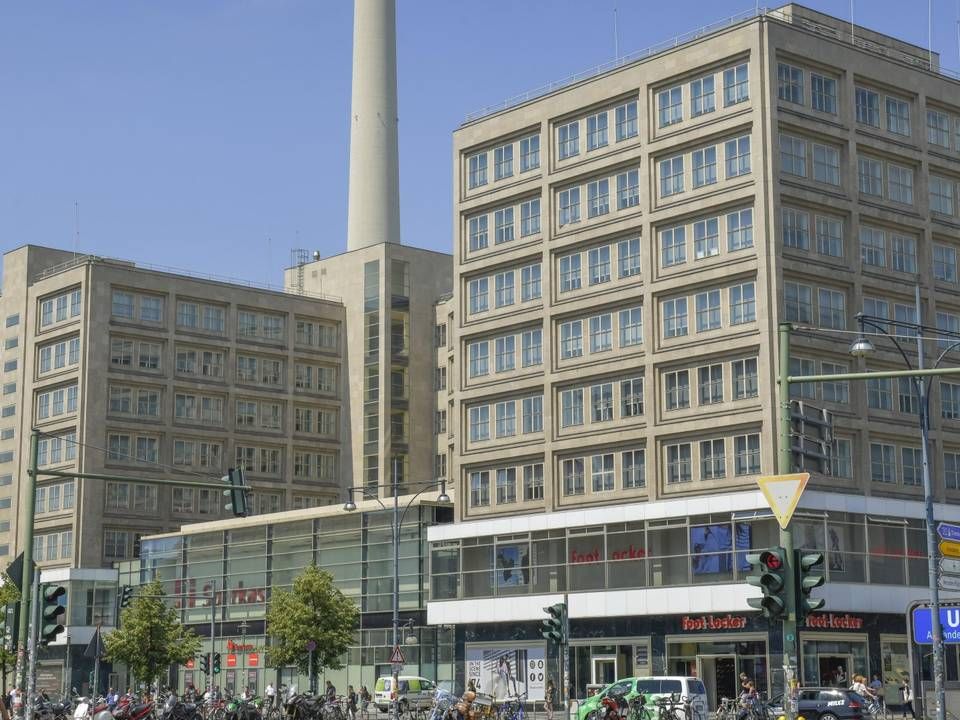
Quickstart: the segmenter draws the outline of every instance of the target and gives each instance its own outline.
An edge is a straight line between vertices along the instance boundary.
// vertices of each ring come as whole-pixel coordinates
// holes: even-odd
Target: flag
[[[105,650],[100,626],[98,625],[96,628],[95,632],[84,652],[85,657],[93,658],[98,660],[105,655]]]

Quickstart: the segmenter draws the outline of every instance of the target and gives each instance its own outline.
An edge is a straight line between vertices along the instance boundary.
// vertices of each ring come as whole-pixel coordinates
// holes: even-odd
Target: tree
[[[0,673],[2,673],[2,692],[5,697],[7,693],[7,677],[9,672],[14,669],[17,659],[17,654],[12,649],[12,640],[13,630],[7,627],[7,623],[15,614],[9,611],[16,606],[20,599],[20,591],[6,572],[1,572],[0,577],[0,605],[3,609],[4,617],[3,629],[0,635]]]
[[[195,657],[200,648],[200,640],[191,629],[183,627],[178,618],[178,611],[164,603],[165,593],[159,579],[141,587],[139,593],[121,615],[120,627],[104,637],[106,659],[112,662],[124,662],[137,680],[153,683],[160,678],[172,664],[182,664]]]
[[[313,670],[315,674],[326,668],[342,669],[341,660],[353,640],[353,632],[358,622],[359,610],[355,602],[343,594],[335,585],[331,574],[311,563],[294,581],[292,590],[274,590],[266,618],[267,630],[271,643],[267,649],[268,661],[272,667],[297,666],[301,672],[308,672],[310,654],[306,646],[311,640],[316,644],[313,661]]]

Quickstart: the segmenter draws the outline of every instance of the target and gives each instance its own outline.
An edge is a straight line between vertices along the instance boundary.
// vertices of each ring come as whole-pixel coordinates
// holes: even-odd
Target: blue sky
[[[0,8],[0,250],[28,243],[74,248],[74,203],[80,203],[80,251],[276,284],[294,246],[334,254],[345,247],[352,25],[350,0],[96,0],[6,0]],[[589,0],[398,0],[402,240],[407,244],[449,251],[451,231],[451,133],[469,112],[613,59],[613,7],[618,9],[621,53],[631,52],[752,7],[742,0]],[[887,0],[857,0],[856,22],[927,46],[927,15],[912,4]],[[947,68],[957,69],[957,0],[936,0],[934,44]],[[849,0],[808,0],[808,6],[848,19]]]

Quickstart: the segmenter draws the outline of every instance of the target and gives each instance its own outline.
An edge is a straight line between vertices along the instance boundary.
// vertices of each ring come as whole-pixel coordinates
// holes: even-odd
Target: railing
[[[298,290],[294,287],[278,286],[271,284],[179,268],[148,263],[137,263],[127,260],[89,254],[83,254],[40,271],[32,279],[36,282],[57,275],[78,266],[88,264],[100,264],[111,265],[132,270],[142,270],[183,276],[199,280],[229,284],[252,289],[303,297],[331,302],[342,303],[342,298],[337,296]]]
[[[479,119],[545,96],[554,92],[638,61],[650,58],[690,42],[760,16],[767,16],[785,23],[797,25],[809,31],[842,42],[847,42],[860,49],[927,71],[953,79],[960,79],[960,72],[939,68],[933,70],[929,59],[907,53],[892,47],[882,45],[836,27],[819,23],[812,19],[792,15],[781,10],[770,10],[765,7],[756,7],[675,36],[669,39],[531,90],[508,98],[500,102],[467,114],[463,124],[468,124]]]

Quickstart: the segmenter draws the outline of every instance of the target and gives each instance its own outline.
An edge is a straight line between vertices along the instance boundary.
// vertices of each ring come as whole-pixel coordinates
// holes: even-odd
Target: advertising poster
[[[511,695],[526,693],[527,700],[543,701],[546,676],[545,648],[542,644],[511,647],[481,647],[467,645],[466,650],[466,680],[474,682],[478,693],[490,695],[499,701]]]
[[[529,580],[529,561],[527,544],[522,545],[501,545],[497,547],[496,560],[496,584],[498,588],[519,587],[527,585]]]
[[[733,570],[734,556],[731,550],[744,551],[735,553],[738,570],[750,570],[750,565],[746,561],[746,552],[751,546],[752,527],[746,523],[738,523],[734,534],[729,524],[690,527],[690,542],[694,574],[700,575],[718,573],[729,573]]]

